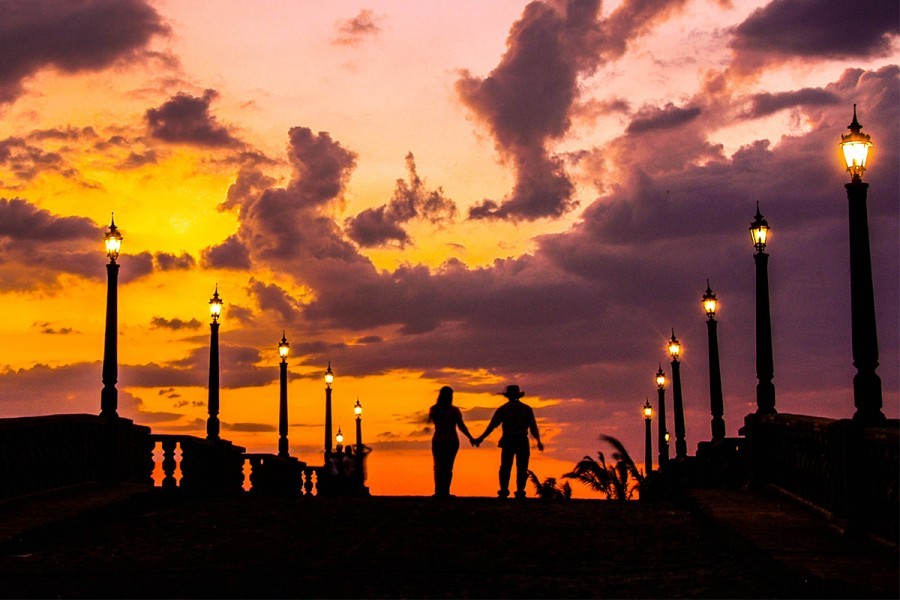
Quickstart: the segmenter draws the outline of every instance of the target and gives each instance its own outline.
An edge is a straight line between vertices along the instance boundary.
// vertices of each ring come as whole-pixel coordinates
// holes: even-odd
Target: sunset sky
[[[642,463],[644,398],[656,403],[655,373],[673,329],[683,344],[682,376],[689,452],[710,435],[706,324],[700,301],[708,278],[720,301],[718,321],[727,432],[732,437],[755,406],[753,247],[747,230],[758,205],[772,227],[768,246],[777,411],[842,418],[853,415],[846,175],[838,145],[857,103],[859,120],[875,143],[866,180],[885,414],[898,418],[900,278],[898,3],[894,0],[688,0],[450,1],[0,0],[0,417],[99,412],[107,261],[101,242],[112,212],[124,237],[119,284],[119,414],[159,432],[205,435],[209,340],[208,301],[216,285],[225,303],[221,320],[221,435],[256,453],[277,450],[278,345],[283,329],[290,344],[290,451],[311,464],[322,463],[325,365],[334,368],[334,421],[352,441],[354,401],[362,401],[364,441],[372,447],[368,483],[374,494],[431,494],[430,437],[424,418],[441,385],[450,385],[474,435],[481,434],[507,383],[521,385],[538,418],[547,451],[532,456],[539,477],[559,477],[583,456],[601,450],[598,434],[616,435]],[[452,492],[463,495],[495,494],[499,431],[477,450],[462,444]],[[667,390],[669,429],[674,432],[671,390]]]

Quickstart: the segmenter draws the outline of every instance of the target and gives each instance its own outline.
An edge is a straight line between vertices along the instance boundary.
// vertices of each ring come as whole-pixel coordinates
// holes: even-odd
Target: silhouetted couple
[[[509,494],[509,482],[514,460],[516,465],[516,498],[524,498],[530,454],[529,431],[535,439],[539,450],[544,451],[533,410],[519,400],[526,394],[516,385],[510,385],[500,394],[507,398],[507,402],[496,410],[484,433],[476,438],[471,435],[463,420],[461,410],[452,404],[453,390],[448,386],[441,387],[436,403],[430,408],[428,421],[434,423],[434,433],[432,441],[432,450],[434,462],[435,497],[445,497],[449,496],[454,461],[459,448],[457,428],[467,437],[472,445],[477,447],[498,425],[503,429],[499,445],[501,449],[501,460],[499,472],[499,497],[506,498]]]

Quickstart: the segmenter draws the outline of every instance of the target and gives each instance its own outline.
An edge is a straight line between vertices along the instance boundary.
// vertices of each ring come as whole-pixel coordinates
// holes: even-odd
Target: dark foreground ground
[[[754,506],[740,507],[724,496],[709,495],[682,506],[666,503],[619,503],[585,500],[551,503],[480,498],[267,498],[261,497],[187,498],[124,488],[85,488],[0,503],[0,594],[4,597],[233,597],[248,598],[289,597],[616,598],[690,598],[897,597],[897,547],[845,541],[820,518],[819,540],[782,519],[779,507],[764,498],[758,525],[746,521]],[[762,528],[760,542],[740,533],[741,527]],[[765,541],[784,536],[787,542],[768,549]]]

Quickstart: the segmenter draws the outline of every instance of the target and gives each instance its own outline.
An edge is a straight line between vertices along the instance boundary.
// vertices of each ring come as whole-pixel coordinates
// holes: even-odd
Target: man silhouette
[[[529,430],[536,441],[538,449],[542,452],[544,449],[532,408],[519,400],[526,394],[516,385],[508,385],[502,394],[509,401],[497,409],[483,434],[475,439],[474,444],[479,445],[497,426],[502,426],[502,433],[499,445],[501,449],[501,462],[499,472],[499,487],[498,496],[505,499],[509,494],[509,482],[514,458],[516,463],[516,498],[524,498],[527,479],[530,454],[530,446],[528,436]]]

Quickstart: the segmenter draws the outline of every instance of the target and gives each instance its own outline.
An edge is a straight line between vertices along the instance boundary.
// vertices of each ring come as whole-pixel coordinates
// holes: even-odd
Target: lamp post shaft
[[[659,448],[658,457],[658,463],[660,468],[667,464],[669,459],[669,447],[666,438],[666,424],[665,401],[665,388],[658,388],[658,444]]]
[[[362,448],[362,434],[361,417],[357,415],[356,420],[356,449],[357,453],[361,452]]]
[[[210,323],[210,350],[209,373],[208,398],[208,410],[209,416],[207,422],[207,439],[212,440],[219,440],[220,426],[218,415],[219,413],[219,352],[218,337],[219,323],[215,320]]]
[[[330,386],[326,386],[325,395],[325,454],[326,460],[331,456],[333,447],[332,444],[332,390]]]
[[[756,388],[757,402],[757,414],[773,414],[777,412],[775,408],[775,389],[772,381],[774,374],[768,276],[768,256],[765,252],[759,251],[754,256],[756,267],[756,363],[758,383]]]
[[[280,364],[280,385],[279,408],[279,431],[278,456],[285,457],[289,456],[288,430],[287,373],[287,363],[283,360]]]
[[[725,438],[724,405],[721,378],[718,343],[717,338],[717,323],[714,318],[707,319],[709,355],[710,406],[712,418],[711,422],[712,440]]]
[[[117,379],[117,281],[119,266],[116,262],[111,262],[106,265],[108,276],[108,283],[106,305],[106,315],[102,377],[103,387],[101,393],[101,416],[110,417],[118,417],[117,410],[117,391],[116,387]]]
[[[651,419],[645,417],[645,463],[646,473],[649,475],[652,471],[652,440]]]
[[[684,459],[687,455],[687,446],[685,438],[685,426],[680,375],[680,363],[676,360],[672,360],[672,379],[674,416],[676,459]]]
[[[880,378],[876,373],[878,362],[878,349],[867,212],[867,194],[868,184],[855,177],[852,182],[845,185],[848,197],[849,211],[852,349],[853,363],[857,371],[853,379],[854,403],[856,410],[852,420],[864,424],[877,423],[885,419],[882,409],[882,387]]]

